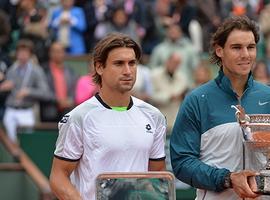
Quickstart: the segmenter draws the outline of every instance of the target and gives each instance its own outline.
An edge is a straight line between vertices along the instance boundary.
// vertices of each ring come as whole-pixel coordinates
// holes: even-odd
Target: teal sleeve
[[[224,190],[224,178],[227,173],[229,173],[229,169],[222,169],[210,166],[199,160],[200,152],[200,146],[202,130],[201,129],[201,121],[202,116],[201,113],[203,109],[200,108],[200,104],[197,98],[193,96],[188,96],[184,101],[179,111],[173,128],[171,137],[170,142],[170,150],[171,162],[174,174],[180,180],[196,188],[204,189],[219,192]]]

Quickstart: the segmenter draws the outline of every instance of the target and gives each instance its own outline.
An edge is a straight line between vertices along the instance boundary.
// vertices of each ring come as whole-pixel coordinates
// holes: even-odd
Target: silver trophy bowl
[[[245,143],[246,147],[250,149],[251,151],[263,153],[264,156],[266,157],[267,161],[266,165],[259,171],[260,175],[256,176],[255,178],[257,185],[257,189],[253,192],[262,193],[260,194],[270,195],[270,115],[266,114],[253,114],[251,115],[246,115],[245,120],[246,118],[246,123],[240,123],[241,126],[245,136]]]

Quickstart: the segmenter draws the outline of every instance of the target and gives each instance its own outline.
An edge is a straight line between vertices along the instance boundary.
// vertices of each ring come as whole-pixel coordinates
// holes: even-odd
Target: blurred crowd
[[[16,141],[16,127],[35,124],[38,120],[42,122],[58,122],[64,114],[96,93],[98,89],[93,83],[90,74],[79,76],[65,61],[66,56],[90,55],[96,42],[109,33],[114,32],[121,32],[129,35],[141,45],[143,53],[143,57],[138,67],[137,80],[132,94],[158,107],[167,118],[169,131],[172,126],[180,104],[187,92],[213,78],[218,66],[212,66],[208,61],[209,42],[211,35],[225,18],[232,15],[246,15],[258,22],[261,29],[261,39],[257,48],[258,60],[253,70],[255,79],[266,84],[270,84],[270,25],[269,21],[270,13],[270,0],[265,0],[0,0],[0,119],[12,140]],[[91,73],[91,66],[88,72]]]

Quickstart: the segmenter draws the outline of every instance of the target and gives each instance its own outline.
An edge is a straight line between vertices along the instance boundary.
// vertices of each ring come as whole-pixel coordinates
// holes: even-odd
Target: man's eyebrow
[[[115,60],[111,61],[113,62],[125,62],[127,60],[123,59],[117,59]],[[138,60],[134,59],[130,59],[130,60],[127,61],[129,62],[136,62]]]
[[[234,43],[230,44],[230,46],[245,46],[244,44],[238,43]],[[250,43],[246,46],[250,46],[253,45],[251,46],[256,46],[256,43]]]

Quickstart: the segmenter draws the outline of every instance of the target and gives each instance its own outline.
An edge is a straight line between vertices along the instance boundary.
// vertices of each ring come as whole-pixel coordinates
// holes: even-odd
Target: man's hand
[[[243,170],[243,171],[231,173],[230,178],[231,178],[232,186],[236,194],[241,198],[255,198],[259,196],[261,196],[260,195],[253,192],[252,189],[253,187],[253,190],[256,186],[256,184],[255,179],[252,179],[248,178],[256,175],[258,175],[257,172],[249,170]],[[247,180],[249,179],[249,181]]]
[[[17,93],[16,98],[17,100],[21,100],[28,96],[29,94],[29,89],[25,88],[20,89]]]
[[[14,83],[13,82],[9,80],[6,80],[0,84],[0,91],[9,91],[13,89],[14,85]]]

